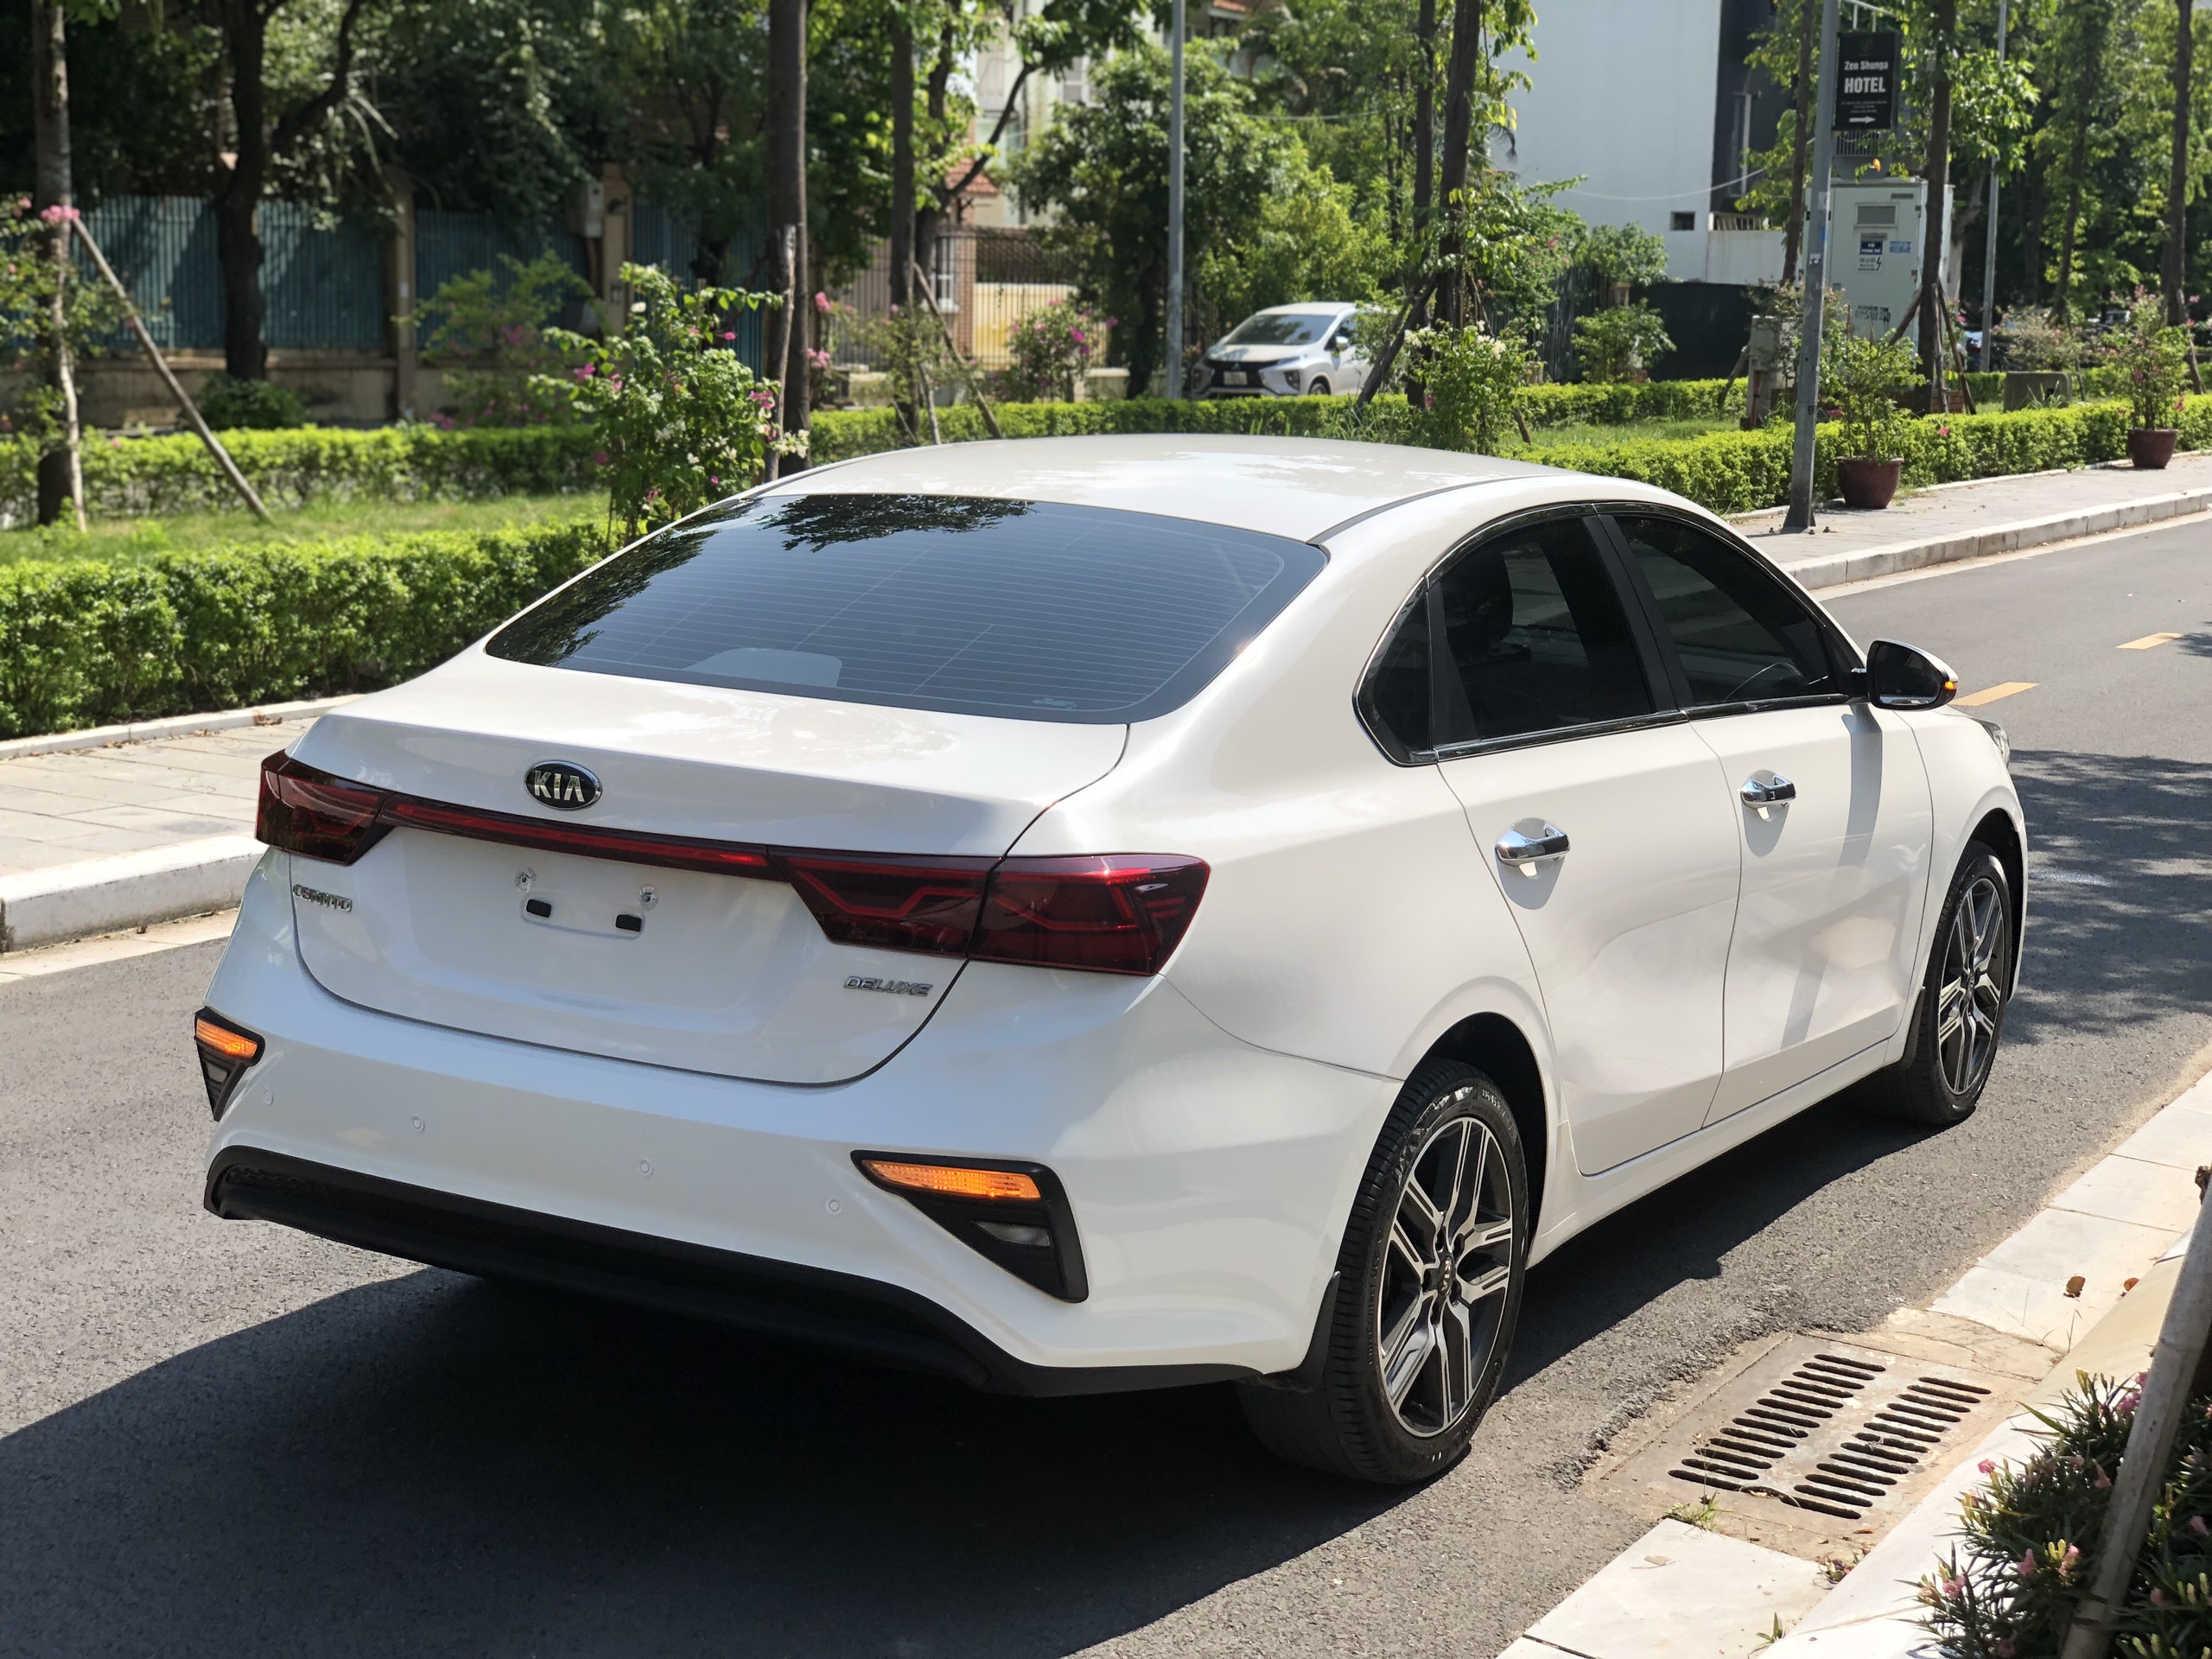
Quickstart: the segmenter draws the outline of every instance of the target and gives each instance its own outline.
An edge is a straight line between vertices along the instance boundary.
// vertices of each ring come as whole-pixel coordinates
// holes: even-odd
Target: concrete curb
[[[0,952],[15,951],[229,907],[238,904],[248,876],[264,849],[250,836],[228,835],[189,841],[149,850],[77,862],[0,878]]]
[[[86,749],[259,725],[271,725],[317,715],[355,700],[349,695],[251,708],[184,715],[61,733],[0,741],[0,760]]]
[[[2212,512],[2212,488],[2197,488],[2018,522],[1946,537],[1898,543],[1783,564],[1779,568],[1808,589],[1818,589],[1948,563],[1981,558]]]

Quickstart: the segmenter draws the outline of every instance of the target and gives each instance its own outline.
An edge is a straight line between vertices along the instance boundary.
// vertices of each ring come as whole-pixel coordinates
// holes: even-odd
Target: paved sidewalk
[[[0,877],[218,836],[250,835],[253,830],[258,769],[264,756],[289,744],[312,722],[300,719],[103,747],[0,759]]]
[[[1832,505],[1820,509],[1811,534],[1783,531],[1781,508],[1739,516],[1732,521],[1761,550],[1814,588],[1909,569],[1999,553],[2212,510],[2212,452],[2180,453],[2164,472],[2141,472],[2125,463],[1935,486],[1903,497],[1885,510],[1862,512]]]
[[[2056,1363],[2020,1408],[1961,1458],[1830,1592],[1815,1563],[1734,1537],[1685,1548],[1688,1527],[1662,1521],[1503,1652],[1499,1659],[1647,1659],[1658,1655],[1772,1655],[1774,1659],[1923,1659],[1934,1651],[1921,1619],[1916,1583],[1953,1546],[1961,1496],[1981,1482],[1985,1461],[2023,1460],[2034,1452],[2032,1408],[2047,1405],[2082,1369],[2094,1375],[2126,1376],[2145,1366],[2199,1202],[2193,1172],[2212,1158],[2212,1076],[2187,1088],[1934,1301],[1931,1313],[2039,1345]],[[1624,1602],[1634,1605],[1632,1621],[1618,1617]]]

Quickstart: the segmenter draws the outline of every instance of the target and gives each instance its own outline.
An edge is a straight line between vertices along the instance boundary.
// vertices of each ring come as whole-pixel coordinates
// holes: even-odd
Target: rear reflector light
[[[783,849],[567,823],[424,800],[339,779],[279,753],[263,762],[257,836],[270,846],[308,857],[351,865],[395,826],[598,859],[788,882],[829,938],[842,944],[1021,964],[1147,976],[1158,973],[1186,931],[1208,882],[1208,866],[1195,858],[1146,855],[1008,858],[910,857]]]
[[[907,1191],[919,1191],[944,1196],[981,1199],[1040,1202],[1043,1196],[1033,1174],[1014,1170],[905,1161],[864,1156],[860,1161],[864,1171],[883,1185]]]
[[[194,1018],[194,1039],[213,1115],[219,1120],[239,1079],[264,1052],[262,1039],[227,1021],[204,1007]]]
[[[1197,859],[1143,855],[1004,859],[993,874],[971,956],[980,960],[1142,975],[1157,974],[1186,931],[1207,883],[1209,867]]]
[[[855,1163],[871,1181],[900,1197],[977,1253],[1047,1294],[1069,1302],[1082,1302],[1088,1296],[1087,1273],[1071,1209],[1062,1185],[1050,1169],[1039,1164],[980,1163],[874,1152],[855,1152]]]

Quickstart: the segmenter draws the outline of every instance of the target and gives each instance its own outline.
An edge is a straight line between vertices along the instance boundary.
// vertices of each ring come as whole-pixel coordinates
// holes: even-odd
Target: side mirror
[[[1332,354],[1339,354],[1350,348],[1351,341],[1349,334],[1339,333],[1330,340],[1328,348]]]
[[[1891,640],[1876,640],[1867,652],[1867,664],[1863,675],[1865,696],[1878,707],[1897,710],[1923,710],[1942,707],[1955,698],[1959,686],[1954,671],[1942,660],[1911,645]]]

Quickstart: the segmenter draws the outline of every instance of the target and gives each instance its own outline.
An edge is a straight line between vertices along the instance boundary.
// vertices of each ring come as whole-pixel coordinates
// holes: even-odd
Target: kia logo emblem
[[[589,808],[602,797],[601,783],[591,771],[572,762],[553,760],[534,765],[525,775],[524,785],[531,795],[540,803],[557,810],[571,811]]]

